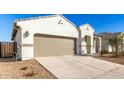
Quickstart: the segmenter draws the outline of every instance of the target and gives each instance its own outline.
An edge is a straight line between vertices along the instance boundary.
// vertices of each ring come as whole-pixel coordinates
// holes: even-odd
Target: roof
[[[74,27],[77,28],[77,26],[73,23],[62,15],[60,14],[56,14],[57,15],[39,16],[39,17],[31,17],[31,18],[17,19],[17,20],[16,19],[13,25],[12,37],[11,40],[13,40],[15,36],[15,35],[17,33],[17,30],[16,27],[17,27],[17,24],[16,23],[21,21],[28,21],[28,20],[43,19],[43,18],[51,18],[51,17],[56,17],[59,16],[61,17],[70,23],[69,23],[72,24]],[[19,27],[18,27],[19,28]],[[16,29],[16,30],[15,29]]]
[[[17,32],[17,30],[21,29],[19,28],[21,27],[17,26],[16,22],[14,22],[13,27],[12,35],[11,36],[11,40],[13,40]]]
[[[112,37],[112,32],[100,32],[102,33],[98,33],[102,36],[102,39],[106,40]]]
[[[95,31],[94,36],[102,37],[102,35],[98,33],[97,34]]]
[[[100,34],[102,37],[102,39],[107,40],[110,38],[114,37],[112,36],[124,35],[124,33],[122,32],[102,32],[97,34]]]
[[[18,19],[14,22],[25,21],[38,19],[48,18],[55,17],[59,16],[63,18],[71,24],[76,27],[78,27],[76,25],[66,18],[61,14],[57,14],[53,15],[43,16],[34,17],[28,18]]]

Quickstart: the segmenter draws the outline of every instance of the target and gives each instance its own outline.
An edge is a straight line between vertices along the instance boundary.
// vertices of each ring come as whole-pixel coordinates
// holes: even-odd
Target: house
[[[37,17],[27,19],[23,19],[17,20],[14,22],[12,36],[12,40],[15,42],[17,42],[17,48],[16,59],[21,60],[30,59],[36,57],[52,56],[67,55],[73,55],[78,54],[76,55],[82,54],[80,55],[87,54],[92,54],[100,51],[101,48],[97,51],[95,47],[97,45],[99,45],[99,47],[101,47],[100,38],[102,38],[98,36],[94,36],[94,32],[95,30],[89,25],[88,24],[80,26],[79,28],[67,19],[62,15],[49,15],[51,16]],[[92,43],[95,41],[96,43]],[[94,45],[92,44],[96,44]],[[97,44],[98,43],[100,44]]]
[[[110,39],[116,36],[117,38],[118,36],[118,49],[120,52],[124,51],[124,33],[122,32],[114,32],[116,33],[110,32],[103,32],[98,34],[102,35],[102,39],[101,37],[102,41],[102,50],[107,50],[109,52],[114,52],[115,50],[115,46],[110,44],[109,42],[109,38]]]
[[[17,51],[16,58],[19,59],[28,59],[36,57],[46,56],[50,56],[67,55],[73,55],[77,53],[78,53],[77,45],[78,33],[76,26],[71,22],[67,19],[61,15],[53,15],[49,16],[39,17],[34,18],[18,20],[14,23],[12,36],[12,40],[16,42],[17,42]]]

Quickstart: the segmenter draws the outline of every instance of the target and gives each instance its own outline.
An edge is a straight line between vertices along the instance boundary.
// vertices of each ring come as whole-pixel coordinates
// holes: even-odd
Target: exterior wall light
[[[28,37],[30,35],[29,31],[26,31],[23,35],[24,38]]]
[[[62,26],[63,23],[61,19],[58,23],[59,24],[61,24]]]

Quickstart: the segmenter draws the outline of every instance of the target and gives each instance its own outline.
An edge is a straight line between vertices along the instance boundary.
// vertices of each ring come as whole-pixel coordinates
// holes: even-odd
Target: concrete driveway
[[[114,63],[103,60],[98,59],[88,56],[76,56],[67,55],[63,56],[59,56],[49,57],[45,57],[35,58],[37,61],[49,71],[53,74],[58,78],[63,79],[88,79],[92,78],[96,79],[103,78],[107,79],[110,78],[110,79],[119,78],[119,79],[124,78],[124,66],[122,65],[121,65]]]

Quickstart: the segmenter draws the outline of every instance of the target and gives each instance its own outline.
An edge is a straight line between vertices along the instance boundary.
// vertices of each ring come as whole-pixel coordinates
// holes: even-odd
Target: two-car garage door
[[[75,47],[76,43],[74,42],[77,41],[73,38],[69,38],[65,37],[54,36],[46,35],[36,34],[34,37],[34,56],[36,57],[51,56],[67,55],[74,55],[75,53],[75,49],[76,51]]]

